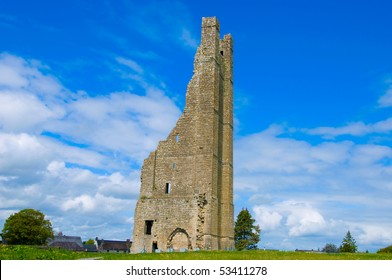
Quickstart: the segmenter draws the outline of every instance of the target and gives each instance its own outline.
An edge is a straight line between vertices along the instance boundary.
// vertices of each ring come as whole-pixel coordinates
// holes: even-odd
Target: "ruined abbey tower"
[[[150,153],[149,157],[145,159],[141,174],[141,189],[135,212],[132,252],[137,253],[141,252],[195,250],[222,250],[234,248],[233,176],[233,41],[231,35],[225,35],[222,41],[220,38],[219,23],[216,18],[202,18],[202,30],[201,43],[195,55],[193,76],[188,85],[184,112],[165,141],[160,141],[156,150]]]

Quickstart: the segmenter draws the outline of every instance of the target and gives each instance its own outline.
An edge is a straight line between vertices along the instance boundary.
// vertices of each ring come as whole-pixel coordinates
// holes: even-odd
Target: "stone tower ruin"
[[[205,250],[222,250],[234,248],[233,171],[233,41],[230,34],[220,39],[219,23],[215,17],[202,19],[202,30],[201,43],[195,55],[193,76],[187,88],[184,112],[166,139],[159,142],[157,149],[146,158],[142,167],[140,196],[135,210],[132,253],[162,251]]]

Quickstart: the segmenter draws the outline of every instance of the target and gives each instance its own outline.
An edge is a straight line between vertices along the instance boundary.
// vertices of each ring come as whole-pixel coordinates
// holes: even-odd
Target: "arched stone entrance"
[[[177,228],[169,235],[167,243],[167,248],[176,251],[180,251],[181,249],[192,250],[191,240],[189,234],[184,229],[180,228]]]

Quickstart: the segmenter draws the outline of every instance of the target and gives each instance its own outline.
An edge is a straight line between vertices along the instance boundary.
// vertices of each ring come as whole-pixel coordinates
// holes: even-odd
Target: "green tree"
[[[53,238],[53,233],[52,226],[50,221],[44,219],[45,217],[43,213],[37,210],[31,209],[24,209],[12,215],[6,220],[2,231],[2,235],[5,240],[8,244],[31,245],[41,245],[46,244],[48,238]]]
[[[234,232],[235,246],[237,250],[242,250],[246,249],[248,250],[253,249],[257,249],[257,244],[260,240],[260,235],[261,231],[259,225],[255,225],[255,221],[252,217],[250,213],[247,209],[243,209],[238,215],[235,224]]]
[[[86,240],[88,241],[83,242],[83,244],[90,245],[94,245],[95,243],[95,241],[94,240],[90,238],[91,239]]]
[[[342,252],[354,253],[357,252],[357,247],[355,239],[352,236],[350,232],[351,231],[348,231],[342,242],[342,243],[339,248],[339,251]]]
[[[334,244],[330,243],[327,243],[322,250],[322,252],[331,253],[338,253],[339,251],[338,247]]]
[[[392,245],[381,249],[376,252],[378,253],[388,253],[392,254]]]

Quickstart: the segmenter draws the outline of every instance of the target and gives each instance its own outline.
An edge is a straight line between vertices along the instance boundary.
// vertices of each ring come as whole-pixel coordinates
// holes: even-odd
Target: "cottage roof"
[[[132,243],[130,240],[124,241],[110,240],[98,239],[99,238],[96,239],[98,247],[102,250],[110,250],[123,251],[127,251],[129,250]]]
[[[81,246],[75,242],[70,242],[58,241],[54,241],[48,246],[53,247],[58,247],[64,249],[76,251],[84,251],[84,247],[82,246]]]
[[[55,235],[53,238],[48,241],[48,246],[53,247],[60,247],[64,249],[80,251],[78,250],[84,250],[83,244],[81,238],[82,237],[74,236],[68,236],[60,234],[59,235]]]

